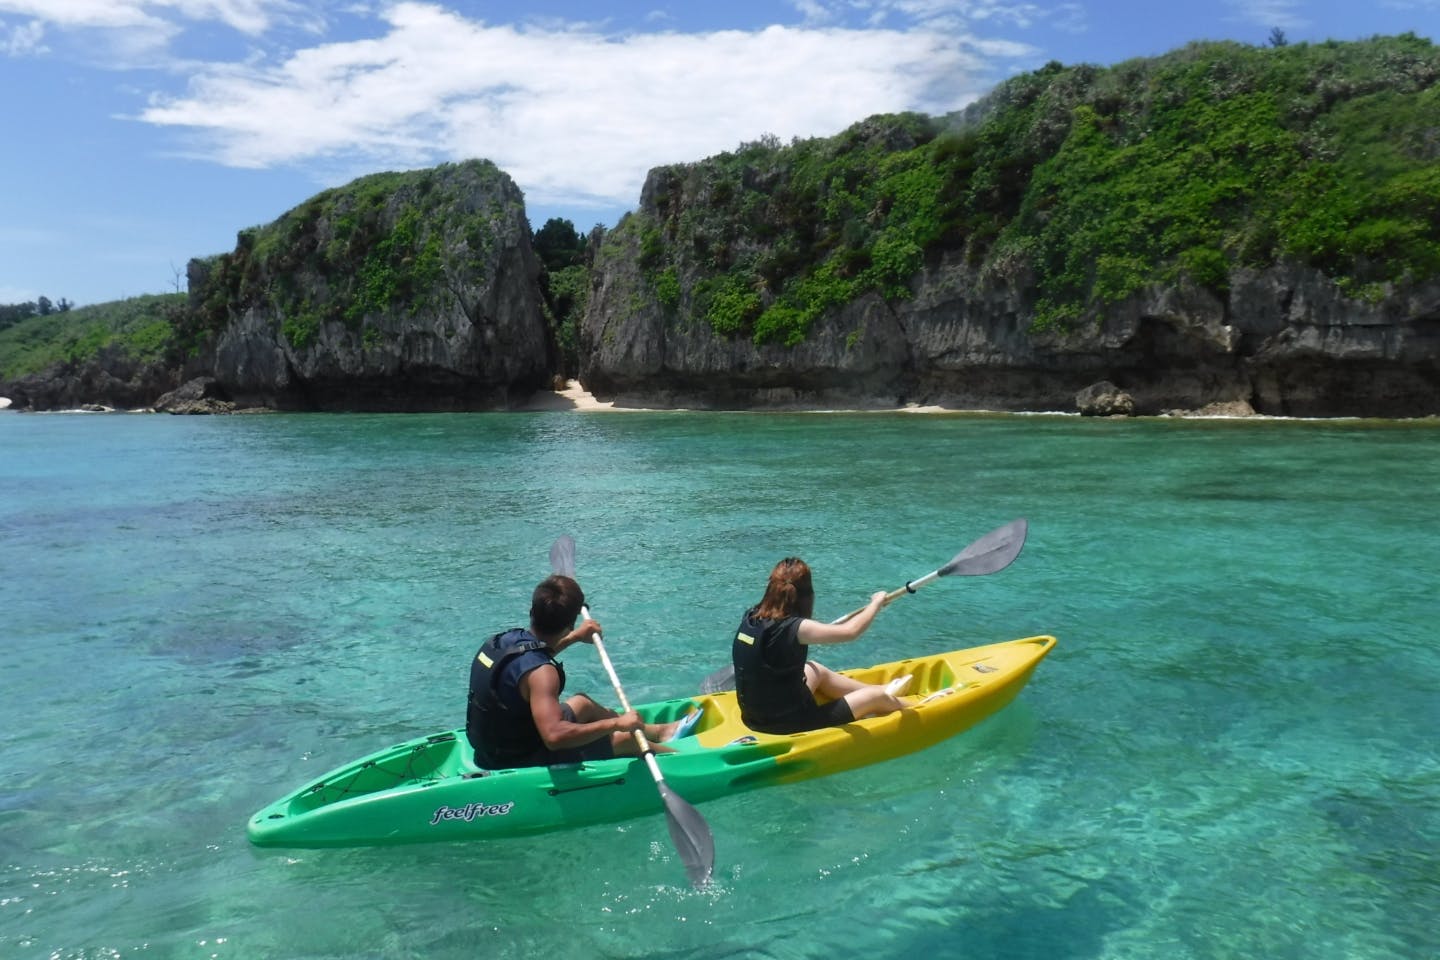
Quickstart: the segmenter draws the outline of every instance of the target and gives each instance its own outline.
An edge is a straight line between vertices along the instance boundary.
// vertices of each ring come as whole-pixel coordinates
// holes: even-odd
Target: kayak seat
[[[474,750],[463,730],[457,730],[456,735],[456,745],[453,763],[456,775],[468,778],[488,774],[489,770],[478,765],[474,759]]]

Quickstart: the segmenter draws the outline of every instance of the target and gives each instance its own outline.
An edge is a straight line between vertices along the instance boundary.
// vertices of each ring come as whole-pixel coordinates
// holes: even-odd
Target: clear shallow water
[[[1440,424],[1181,422],[887,415],[601,414],[195,418],[0,414],[0,763],[0,957],[458,958],[593,955],[606,957],[1411,958],[1440,954],[1440,747],[1439,526],[1434,515]],[[729,631],[777,558],[798,552],[816,569],[820,616],[833,616],[940,565],[972,539],[1018,515],[1030,518],[1031,538],[1015,566],[990,577],[945,579],[890,607],[864,639],[825,654],[834,667],[1048,632],[1061,641],[1013,706],[968,734],[913,757],[815,782],[703,805],[717,842],[718,884],[689,891],[661,818],[496,844],[329,851],[259,851],[245,842],[244,821],[259,806],[339,763],[405,737],[460,725],[467,659],[482,636],[520,622],[556,535],[577,538],[579,571],[633,701],[688,692],[727,658]],[[572,686],[613,699],[593,654],[566,656]]]

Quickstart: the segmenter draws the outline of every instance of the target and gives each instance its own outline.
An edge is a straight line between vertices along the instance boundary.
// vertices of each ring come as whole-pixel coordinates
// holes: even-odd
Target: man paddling
[[[478,765],[490,769],[549,765],[639,755],[633,732],[642,728],[657,752],[670,752],[670,748],[657,745],[673,736],[680,723],[645,724],[634,710],[619,715],[580,692],[561,700],[565,682],[564,669],[554,657],[576,642],[592,642],[602,629],[592,618],[576,626],[585,600],[578,584],[570,577],[557,574],[546,578],[533,590],[529,629],[517,628],[497,634],[482,645],[471,665],[466,731]]]

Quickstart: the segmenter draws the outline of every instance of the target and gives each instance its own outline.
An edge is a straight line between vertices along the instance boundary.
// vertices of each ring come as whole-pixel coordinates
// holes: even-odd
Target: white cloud
[[[1006,22],[1023,27],[1028,27],[1045,15],[1044,7],[1031,3],[976,2],[972,0],[958,0],[952,3],[945,0],[891,0],[889,5],[904,14],[924,20],[932,20],[938,18],[955,18],[968,22]]]
[[[898,18],[911,22],[950,28],[983,22],[1009,23],[1025,28],[1050,15],[1050,10],[1039,4],[1027,2],[1001,2],[997,0],[791,0],[791,4],[811,22],[847,22],[854,19],[875,26]]]
[[[62,48],[75,59],[111,69],[158,68],[183,71],[189,66],[172,55],[172,43],[188,29],[205,24],[217,24],[253,39],[281,28],[297,28],[314,33],[323,27],[323,13],[296,0],[0,0],[0,16],[19,15],[30,19],[28,26],[8,31],[0,21],[0,54],[49,54],[51,46]],[[43,46],[30,42],[42,33],[51,42]]]
[[[38,21],[32,21],[11,27],[0,21],[0,55],[15,57],[44,54],[49,51],[43,42],[45,30],[44,24]]]
[[[770,132],[783,138],[832,134],[872,113],[914,109],[937,114],[963,106],[989,86],[990,59],[1032,55],[1030,47],[920,26],[904,30],[773,26],[757,31],[607,35],[595,28],[490,26],[434,5],[410,1],[385,10],[386,30],[377,38],[310,46],[277,63],[214,65],[196,75],[183,96],[155,96],[139,119],[189,132],[195,154],[232,166],[326,165],[351,170],[424,165],[477,156],[491,159],[515,178],[531,201],[631,205],[649,166],[698,159]]]
[[[121,28],[159,25],[162,21],[145,11],[145,3],[134,0],[0,0],[0,13],[17,14],[63,28]]]
[[[918,24],[930,29],[960,33],[980,27],[1006,27],[1028,29],[1044,22],[1067,32],[1084,32],[1085,9],[1078,3],[1067,0],[1058,3],[1006,2],[999,0],[790,0],[791,4],[812,24],[856,23],[877,27],[896,22]],[[1392,0],[1392,2],[1440,2],[1440,0]]]
[[[1226,4],[1239,13],[1231,19],[1267,27],[1278,27],[1284,29],[1299,29],[1310,25],[1310,21],[1300,12],[1304,5],[1300,0],[1226,0]]]
[[[287,0],[155,0],[157,5],[174,10],[188,20],[199,21],[217,21],[245,34],[256,35],[263,33],[281,21],[289,22],[302,15],[303,8]]]
[[[815,24],[832,22],[835,18],[834,14],[826,4],[817,0],[791,0],[791,4],[802,16],[806,23]]]
[[[313,21],[305,6],[293,0],[0,0],[0,14],[15,14],[65,30],[95,29],[102,30],[142,30],[151,32],[162,39],[168,39],[180,29],[179,21],[200,22],[217,22],[247,35],[259,35],[277,25]]]

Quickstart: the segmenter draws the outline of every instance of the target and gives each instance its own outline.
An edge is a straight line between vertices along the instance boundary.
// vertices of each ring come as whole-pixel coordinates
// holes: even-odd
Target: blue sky
[[[870,114],[911,109],[936,114],[963,107],[1006,76],[1054,61],[1105,64],[1160,54],[1195,39],[1230,39],[1259,44],[1279,25],[1292,42],[1359,38],[1410,31],[1435,39],[1440,0],[1194,0],[1176,4],[1135,0],[749,0],[613,3],[324,0],[0,0],[0,115],[6,142],[0,153],[0,303],[63,298],[81,305],[183,288],[187,259],[232,250],[237,230],[270,221],[319,191],[363,174],[486,156],[508,172],[524,191],[532,225],[560,215],[580,228],[613,223],[636,204],[646,171],[657,164],[697,160],[771,133],[781,139],[829,135]]]

